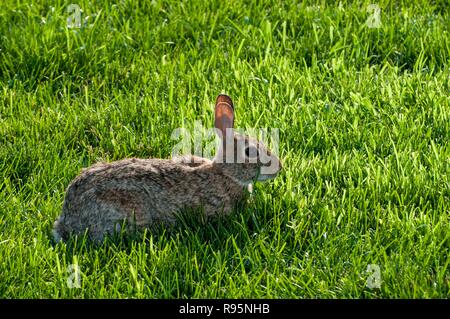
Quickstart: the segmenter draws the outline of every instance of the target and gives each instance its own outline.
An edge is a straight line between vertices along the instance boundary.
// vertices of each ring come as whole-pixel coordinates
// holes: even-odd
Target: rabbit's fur
[[[235,206],[245,195],[245,187],[254,181],[275,177],[278,172],[268,175],[260,175],[260,169],[264,164],[259,160],[255,163],[246,159],[244,163],[225,161],[226,147],[224,136],[231,136],[233,140],[233,154],[244,153],[243,147],[253,146],[270,158],[271,163],[276,162],[281,170],[281,165],[278,159],[258,141],[231,131],[234,123],[234,111],[231,99],[225,95],[219,95],[216,101],[215,116],[215,125],[221,134],[223,142],[214,160],[190,156],[167,159],[143,159],[131,158],[108,163],[98,163],[86,169],[70,183],[67,189],[61,216],[55,221],[53,232],[55,241],[66,240],[72,235],[83,235],[86,231],[90,239],[96,242],[102,241],[105,235],[110,235],[119,230],[124,223],[134,229],[143,229],[158,223],[174,223],[176,213],[186,208],[193,209],[202,209],[207,216],[231,212]]]

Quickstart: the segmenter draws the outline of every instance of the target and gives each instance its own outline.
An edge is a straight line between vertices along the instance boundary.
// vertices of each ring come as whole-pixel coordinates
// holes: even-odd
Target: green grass
[[[0,5],[0,298],[174,298],[178,297],[325,298],[448,298],[450,294],[450,64],[450,8],[445,1],[381,1],[381,28],[367,27],[368,5],[377,1],[358,2],[284,2],[170,1],[71,1],[82,7],[82,29],[67,29],[67,4],[62,1],[2,1]],[[81,169],[101,160],[115,160],[127,157],[170,157],[172,147],[171,132],[179,126],[191,127],[196,119],[210,127],[213,123],[213,101],[223,91],[236,100],[236,126],[280,128],[280,155],[285,169],[277,179],[256,186],[252,202],[229,217],[212,221],[206,225],[192,223],[158,234],[147,233],[137,239],[108,242],[97,248],[81,242],[53,245],[50,240],[51,225],[61,211],[65,188]],[[77,263],[81,271],[81,289],[67,287],[68,265]],[[367,288],[368,266],[379,265],[382,283],[379,289]]]

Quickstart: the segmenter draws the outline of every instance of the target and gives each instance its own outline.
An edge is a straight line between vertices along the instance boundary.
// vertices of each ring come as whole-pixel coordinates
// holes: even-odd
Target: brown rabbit
[[[107,163],[98,163],[86,169],[70,183],[67,189],[61,216],[54,223],[53,234],[55,241],[66,240],[72,235],[82,235],[87,231],[89,238],[96,242],[102,241],[105,235],[111,234],[120,229],[120,225],[124,222],[136,229],[143,229],[157,223],[174,223],[176,213],[186,208],[192,209],[201,208],[206,216],[222,213],[229,213],[244,196],[246,187],[254,181],[261,181],[275,177],[281,168],[280,160],[263,146],[261,142],[233,131],[234,119],[234,110],[232,100],[227,95],[218,95],[215,107],[215,129],[222,140],[214,160],[192,156],[169,159],[141,159],[133,158]],[[268,166],[276,168],[269,173],[262,173]],[[239,156],[245,160],[236,161]]]

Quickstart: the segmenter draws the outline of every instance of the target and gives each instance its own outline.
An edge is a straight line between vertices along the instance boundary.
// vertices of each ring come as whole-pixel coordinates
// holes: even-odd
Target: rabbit
[[[233,130],[234,122],[234,106],[230,97],[222,94],[217,97],[215,105],[215,130],[220,139],[216,154],[212,160],[191,155],[169,159],[148,159],[130,158],[108,163],[98,163],[83,170],[69,185],[66,191],[61,216],[55,221],[52,232],[55,243],[68,240],[70,236],[87,234],[89,239],[95,242],[101,242],[108,235],[121,230],[122,222],[142,230],[158,223],[173,224],[176,220],[176,214],[186,209],[195,209],[200,208],[206,217],[221,214],[229,214],[246,193],[245,188],[254,181],[262,181],[276,177],[281,168],[280,160],[259,141],[251,137],[239,134]],[[275,168],[273,172],[262,174],[262,168],[270,166]],[[237,162],[238,155],[244,157],[244,161]]]

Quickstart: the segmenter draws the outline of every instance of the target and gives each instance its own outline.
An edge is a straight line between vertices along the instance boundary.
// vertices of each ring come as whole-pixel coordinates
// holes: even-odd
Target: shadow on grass
[[[121,251],[129,254],[140,245],[150,245],[157,243],[175,241],[180,245],[190,246],[194,239],[197,244],[210,246],[214,250],[220,250],[223,246],[230,236],[235,236],[237,243],[244,243],[248,240],[249,234],[260,228],[251,209],[239,205],[235,211],[228,215],[221,215],[206,217],[201,210],[185,210],[181,213],[177,214],[176,222],[170,225],[166,224],[158,224],[148,228],[129,232],[124,231],[118,232],[110,236],[106,236],[102,242],[98,243],[90,240],[87,234],[80,236],[72,236],[68,241],[55,244],[52,240],[52,242],[55,248],[61,247],[66,256],[67,260],[72,260],[73,256],[88,253],[99,251]],[[131,228],[122,224],[122,230]]]

